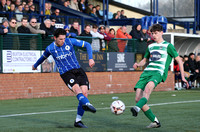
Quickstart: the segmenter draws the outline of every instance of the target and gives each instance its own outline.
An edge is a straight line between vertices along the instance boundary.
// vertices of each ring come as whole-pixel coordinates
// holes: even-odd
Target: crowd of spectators
[[[189,84],[189,89],[196,87],[199,87],[200,80],[199,82],[200,76],[200,54],[195,55],[194,53],[190,53],[189,55],[179,56],[182,58],[184,69],[184,75],[187,80],[188,80]],[[174,64],[175,80],[175,89],[180,90],[184,88],[185,89],[186,89],[186,85],[181,81],[180,69],[178,64],[175,60]]]

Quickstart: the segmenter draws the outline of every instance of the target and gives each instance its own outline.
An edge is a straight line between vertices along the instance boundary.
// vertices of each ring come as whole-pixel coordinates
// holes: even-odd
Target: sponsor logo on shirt
[[[65,59],[67,57],[72,55],[72,52],[68,52],[70,53],[62,55],[56,57],[56,59]]]
[[[151,53],[150,56],[150,60],[152,61],[156,61],[160,59],[161,59],[161,54],[159,52],[155,51]]]

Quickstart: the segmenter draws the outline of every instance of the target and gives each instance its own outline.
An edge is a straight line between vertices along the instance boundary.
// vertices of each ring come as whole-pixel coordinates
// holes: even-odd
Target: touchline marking
[[[76,109],[74,110],[68,110],[56,111],[42,112],[27,113],[17,114],[4,115],[0,115],[0,118],[11,117],[21,116],[32,115],[46,114],[57,113],[69,112],[73,112],[77,111]],[[152,104],[148,104],[148,106],[158,106],[163,105],[176,104],[185,103],[189,103],[200,102],[200,100],[193,100],[189,101],[184,101],[174,102],[162,103]],[[101,110],[110,109],[110,107],[106,107],[102,108],[97,108],[97,110]],[[128,107],[133,107],[131,106],[125,106]]]

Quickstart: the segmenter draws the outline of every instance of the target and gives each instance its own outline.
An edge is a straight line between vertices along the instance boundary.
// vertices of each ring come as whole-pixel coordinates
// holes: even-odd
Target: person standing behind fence
[[[132,36],[127,33],[126,30],[127,32],[127,27],[125,26],[120,27],[117,31],[116,38],[131,39],[132,39]],[[118,44],[119,52],[124,52],[125,48],[127,44],[128,40],[122,40],[118,39],[117,42],[118,40]]]
[[[71,27],[69,32],[71,33],[75,33],[78,37],[79,33],[78,28],[79,30],[79,25],[78,21],[74,21]]]
[[[135,24],[137,25],[133,26],[131,32],[129,33],[132,37],[132,38],[136,39],[141,40],[142,36],[141,38],[141,25],[139,24]]]
[[[17,28],[17,22],[16,18],[11,18],[9,24],[9,28],[10,26],[11,33],[16,33],[17,34],[18,33]],[[11,49],[15,50],[19,50],[20,49],[20,45],[19,38],[17,35],[14,35],[13,38],[13,47],[12,45],[13,48]]]
[[[79,9],[77,0],[71,0],[70,7],[69,5],[70,8],[75,10],[80,11]]]
[[[87,25],[85,25],[84,31],[79,35],[82,36],[92,37],[92,36],[91,32],[90,34],[91,28],[89,24]],[[84,41],[86,41],[90,43],[92,43],[92,39],[90,38],[85,38]],[[82,40],[83,40],[83,39],[82,38]]]
[[[142,27],[141,37],[141,41],[143,41],[147,42],[151,40],[151,38],[147,33],[147,29],[148,31],[147,27],[143,26],[145,27]]]
[[[115,31],[112,27],[109,31],[108,35],[111,39],[112,37],[112,40],[108,42],[108,52],[118,52],[119,51],[117,39],[116,41],[115,36]]]
[[[104,37],[104,39],[101,39],[100,42],[100,51],[105,51],[106,50],[107,42],[111,40],[111,39],[105,32],[105,26],[100,26],[99,29],[99,33],[103,35]]]
[[[40,30],[38,24],[37,23],[37,19],[33,17],[34,18],[31,18],[29,25],[27,27],[29,28],[31,33],[34,34],[43,34],[43,36],[46,32],[44,30]],[[30,49],[32,50],[36,50],[37,48],[37,40],[36,35],[35,37],[34,35],[30,41]]]
[[[86,9],[85,0],[80,0],[78,3],[79,10],[84,13],[85,13]]]
[[[100,40],[98,39],[102,39],[105,37],[102,35],[98,32],[97,33],[98,27],[97,25],[93,25],[93,27],[92,31],[89,32],[93,35],[91,36],[96,38],[92,39],[92,44],[91,44],[92,46],[92,50],[95,52],[99,52],[100,50]]]

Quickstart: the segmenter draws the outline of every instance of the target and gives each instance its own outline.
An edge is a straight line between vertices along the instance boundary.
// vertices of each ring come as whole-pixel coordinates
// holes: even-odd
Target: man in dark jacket
[[[78,21],[74,21],[72,26],[71,27],[69,32],[71,33],[75,33],[78,37],[79,33],[78,31],[79,25]]]
[[[9,26],[8,21],[5,17],[3,20],[2,18],[2,25],[0,27],[0,35],[4,35],[8,33],[11,33]]]
[[[25,17],[23,17],[21,21],[21,23],[22,25],[17,28],[18,33],[25,33],[30,34],[31,33],[29,28],[27,27],[28,25],[28,19]]]
[[[84,31],[79,35],[82,36],[92,37],[92,34],[90,32],[91,28],[89,24],[87,25],[85,25]],[[85,38],[84,41],[86,41],[90,43],[91,44],[92,43],[92,39],[90,38]],[[83,40],[83,39],[82,38],[82,40]]]
[[[188,62],[189,66],[192,76],[190,76],[190,79],[189,84],[191,88],[192,84],[190,83],[192,83],[197,79],[199,72],[198,68],[197,70],[196,68],[195,55],[194,53],[190,53],[189,55]]]

